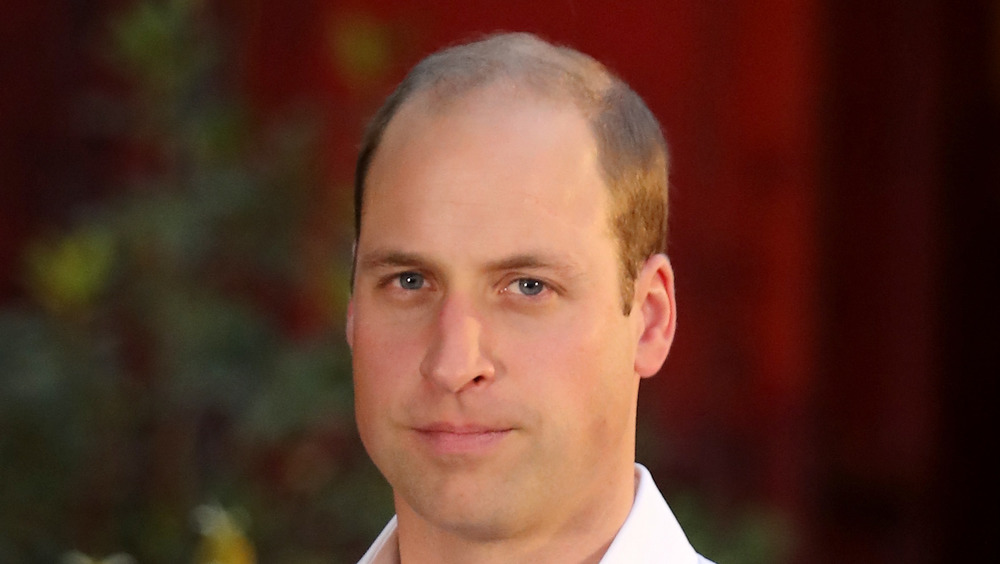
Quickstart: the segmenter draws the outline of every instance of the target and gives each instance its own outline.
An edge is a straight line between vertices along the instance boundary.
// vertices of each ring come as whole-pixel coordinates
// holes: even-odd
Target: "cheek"
[[[380,324],[355,322],[353,339],[352,362],[356,409],[359,427],[384,419],[395,399],[406,393],[404,387],[408,385],[415,370],[415,359],[420,358],[412,336],[403,331],[393,330]]]
[[[586,425],[585,421],[604,412],[607,402],[616,401],[630,368],[627,355],[623,353],[621,340],[616,337],[614,331],[606,331],[607,325],[585,323],[579,315],[556,323],[539,324],[529,330],[506,331],[497,355],[516,381],[521,394],[526,400],[544,405],[554,418],[567,418],[566,425]]]
[[[631,404],[636,393],[637,379],[634,375],[632,354],[623,321],[617,325],[614,317],[602,316],[604,323],[583,323],[580,317],[550,329],[546,335],[538,335],[533,339],[519,339],[516,346],[508,349],[522,351],[517,357],[506,356],[509,360],[521,363],[519,373],[524,374],[527,381],[523,384],[532,402],[538,402],[569,432],[583,433],[599,441],[606,435],[617,436],[623,423],[627,423]]]
[[[377,308],[371,308],[366,315],[355,315],[354,320],[353,349],[355,368],[360,368],[367,371],[369,367],[376,369],[375,377],[381,376],[387,367],[401,370],[407,368],[407,363],[419,348],[426,327],[426,321],[415,315],[392,315],[384,313]]]
[[[518,361],[533,371],[556,373],[566,373],[571,380],[574,374],[578,374],[577,385],[584,384],[582,380],[584,374],[620,372],[631,370],[624,323],[602,309],[568,309],[560,315],[504,328],[504,358],[511,359],[518,357]]]

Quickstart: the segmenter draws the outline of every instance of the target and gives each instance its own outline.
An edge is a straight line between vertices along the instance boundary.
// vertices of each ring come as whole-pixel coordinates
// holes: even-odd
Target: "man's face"
[[[608,483],[633,470],[635,406],[639,377],[633,367],[642,314],[622,315],[618,251],[608,220],[609,196],[599,172],[597,149],[586,121],[572,105],[519,97],[493,87],[473,92],[437,111],[427,109],[419,98],[405,105],[386,131],[367,178],[362,227],[357,249],[357,272],[348,322],[348,339],[352,346],[358,429],[368,451],[393,488],[399,516],[413,515],[445,530],[468,537],[490,539],[560,528],[574,516],[600,510]]]

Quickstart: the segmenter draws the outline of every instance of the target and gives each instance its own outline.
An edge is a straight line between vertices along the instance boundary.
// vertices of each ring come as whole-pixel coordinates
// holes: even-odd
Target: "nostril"
[[[478,376],[477,376],[473,379],[473,383],[478,384],[482,383],[485,379],[485,377],[481,375],[480,375]]]

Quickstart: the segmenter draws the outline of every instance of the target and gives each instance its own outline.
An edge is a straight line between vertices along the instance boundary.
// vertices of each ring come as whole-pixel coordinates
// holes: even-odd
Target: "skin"
[[[635,408],[640,378],[656,374],[670,349],[675,322],[672,270],[664,255],[649,258],[636,281],[631,314],[622,315],[617,247],[608,220],[609,195],[599,172],[596,147],[586,122],[573,105],[496,86],[483,87],[432,111],[421,95],[406,103],[388,127],[367,179],[354,291],[348,312],[347,337],[352,348],[358,429],[367,451],[393,488],[398,517],[400,552],[404,564],[431,562],[598,562],[627,516],[634,497]]]

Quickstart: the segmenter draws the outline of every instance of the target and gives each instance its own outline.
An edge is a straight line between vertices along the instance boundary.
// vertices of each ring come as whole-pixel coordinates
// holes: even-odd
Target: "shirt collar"
[[[647,563],[696,564],[703,561],[693,549],[646,468],[635,463],[636,493],[632,508],[626,520],[602,559],[600,564],[640,564]],[[394,515],[358,564],[399,564],[400,560],[398,546],[397,519]]]
[[[600,564],[642,564],[646,563],[695,564],[699,562],[699,557],[690,544],[647,469],[639,464],[635,464],[635,472],[637,485],[635,499],[630,513],[602,559]]]
[[[397,529],[397,517],[394,515],[373,543],[367,552],[357,564],[400,564],[399,547]]]

